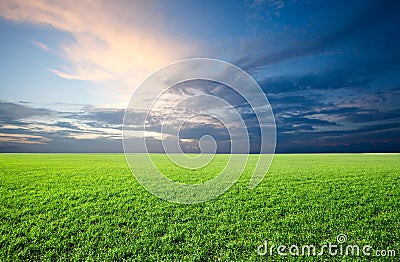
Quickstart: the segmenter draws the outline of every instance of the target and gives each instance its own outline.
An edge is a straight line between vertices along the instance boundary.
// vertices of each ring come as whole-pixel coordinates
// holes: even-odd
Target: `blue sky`
[[[221,59],[241,67],[257,80],[269,100],[277,121],[277,152],[400,152],[400,52],[398,45],[400,38],[400,5],[395,1],[287,1],[281,0],[233,1],[83,1],[79,3],[72,1],[4,1],[0,2],[0,56],[3,62],[0,66],[0,152],[122,152],[121,129],[124,111],[134,90],[147,76],[170,63],[183,59],[201,57]],[[214,134],[221,146],[226,140],[225,131],[208,122],[200,127],[185,130],[185,137],[198,140],[200,134]],[[229,101],[234,101],[234,95],[227,91],[210,91],[212,85],[198,84],[196,91],[225,97]],[[258,132],[252,127],[248,127],[252,137],[252,150],[257,152]],[[255,115],[243,114],[246,123],[250,123]]]

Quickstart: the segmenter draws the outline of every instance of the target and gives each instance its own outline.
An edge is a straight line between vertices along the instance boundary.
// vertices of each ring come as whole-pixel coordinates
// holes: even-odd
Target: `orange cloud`
[[[46,137],[34,135],[22,134],[8,134],[0,133],[0,142],[9,142],[27,144],[43,144],[46,142],[50,141],[50,139],[46,138]]]
[[[19,23],[30,23],[53,28],[64,32],[72,36],[73,41],[60,44],[59,53],[68,63],[57,68],[50,69],[53,73],[63,78],[94,81],[102,81],[109,80],[120,86],[138,84],[148,75],[155,70],[171,62],[187,57],[193,44],[185,44],[170,37],[163,32],[163,26],[166,18],[161,15],[150,1],[53,1],[47,1],[6,0],[0,2],[0,17]]]

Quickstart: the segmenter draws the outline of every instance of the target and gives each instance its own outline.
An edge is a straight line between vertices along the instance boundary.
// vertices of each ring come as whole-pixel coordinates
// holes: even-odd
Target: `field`
[[[347,237],[345,244],[370,245],[372,254],[377,250],[396,250],[396,258],[387,256],[380,259],[393,260],[400,258],[400,154],[332,154],[276,155],[269,172],[259,186],[252,190],[248,189],[251,167],[255,162],[255,156],[251,157],[249,167],[231,189],[215,200],[200,204],[188,205],[170,203],[153,196],[140,185],[131,173],[122,154],[0,154],[0,261],[37,260],[85,260],[106,261],[113,260],[164,261],[191,260],[196,261],[215,260],[244,261],[265,259],[273,261],[288,259],[276,253],[260,257],[256,249],[267,240],[269,245],[314,245],[319,247],[329,242],[337,243],[336,236],[344,233]],[[212,165],[203,170],[186,173],[184,177],[179,177],[163,155],[154,155],[155,162],[173,179],[196,183],[212,178],[213,174],[226,160],[226,155],[217,155]],[[342,260],[347,258],[325,254],[322,259]],[[294,259],[321,260],[321,257],[288,257]],[[368,260],[361,256],[357,259]]]

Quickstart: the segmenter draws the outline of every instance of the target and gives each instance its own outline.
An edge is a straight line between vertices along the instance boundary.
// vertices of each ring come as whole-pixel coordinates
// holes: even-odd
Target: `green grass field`
[[[174,204],[161,200],[147,192],[135,179],[131,173],[122,154],[0,154],[0,261],[37,260],[112,260],[165,261],[189,260],[198,261],[210,260],[235,261],[289,259],[278,255],[259,257],[256,248],[266,240],[275,245],[310,245],[321,246],[329,242],[335,243],[337,234],[347,234],[347,244],[370,245],[375,249],[395,249],[397,257],[385,257],[386,261],[400,259],[400,154],[344,154],[276,155],[269,172],[259,186],[252,190],[248,189],[251,167],[255,162],[255,156],[251,157],[249,167],[235,185],[219,198],[205,203],[190,205]],[[212,178],[213,172],[226,162],[226,155],[217,155],[211,166],[199,171],[187,172],[184,177],[176,174],[172,165],[161,155],[154,155],[155,162],[173,179],[196,183]],[[327,254],[322,257],[299,257],[298,260],[341,260],[345,257],[331,257]]]

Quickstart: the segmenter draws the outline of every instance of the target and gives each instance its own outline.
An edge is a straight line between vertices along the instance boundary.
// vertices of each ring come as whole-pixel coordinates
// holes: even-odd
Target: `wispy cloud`
[[[153,3],[149,1],[118,1],[118,4],[113,1],[80,1],[79,4],[73,1],[43,1],[39,0],[33,1],[16,0],[10,1],[6,0],[0,2],[0,17],[20,23],[29,23],[52,28],[63,32],[71,36],[73,40],[60,43],[58,54],[64,57],[67,63],[50,69],[53,73],[63,78],[96,81],[112,80],[117,85],[121,86],[140,82],[148,74],[166,64],[185,56],[189,50],[188,45],[177,40],[169,37],[162,30],[164,18],[156,9]],[[48,49],[47,45],[35,40],[34,44],[44,50]]]
[[[49,48],[47,45],[39,41],[35,40],[33,41],[32,41],[34,45],[35,45],[41,49],[45,51],[47,51]]]
[[[327,28],[326,31],[316,36],[315,35],[307,39],[300,40],[291,38],[294,34],[291,30],[289,35],[282,35],[286,42],[277,50],[270,50],[262,48],[267,41],[261,41],[261,48],[253,48],[253,51],[234,62],[249,72],[254,72],[262,70],[267,66],[284,62],[294,59],[298,59],[313,55],[320,54],[327,51],[331,48],[336,47],[345,42],[349,43],[353,40],[361,41],[362,45],[365,49],[366,42],[371,45],[369,48],[374,49],[382,47],[382,44],[376,42],[385,42],[385,49],[380,51],[387,55],[398,51],[397,42],[393,42],[395,31],[391,34],[384,30],[377,29],[376,27],[385,23],[394,24],[398,22],[398,13],[400,9],[398,1],[392,0],[386,0],[382,1],[367,1],[359,10],[355,10],[351,17],[335,22],[333,28]],[[265,2],[272,2],[276,8],[280,7],[279,1],[255,1],[251,3],[254,8],[260,6]],[[391,62],[398,64],[398,56]],[[374,38],[371,40],[371,31],[374,31]],[[391,45],[392,41],[395,45]]]
[[[37,135],[21,134],[14,134],[0,133],[0,142],[16,143],[23,144],[44,144],[49,141],[51,140],[47,138],[42,136]]]

